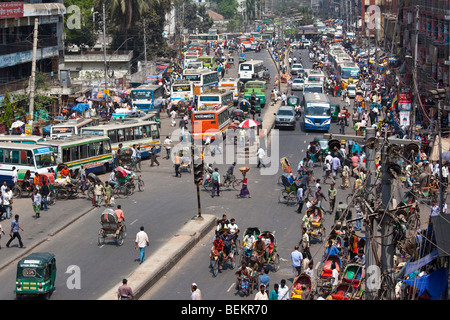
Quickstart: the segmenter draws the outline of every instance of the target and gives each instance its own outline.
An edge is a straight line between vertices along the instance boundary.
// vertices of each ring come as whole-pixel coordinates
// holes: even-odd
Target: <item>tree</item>
[[[65,0],[66,9],[73,5],[79,7],[81,15],[80,20],[80,24],[79,28],[72,26],[67,21],[71,19],[71,15],[66,15],[65,20],[65,45],[75,45],[79,47],[87,46],[90,47],[94,46],[97,39],[95,32],[95,28],[93,20],[93,9],[96,3],[96,0]]]
[[[217,8],[217,12],[222,15],[223,15],[225,19],[229,20],[235,17],[237,13],[238,3],[236,0],[220,0],[218,3]]]
[[[0,113],[0,123],[4,125],[6,129],[11,127],[11,125],[14,120],[14,112],[13,103],[11,102],[11,98],[8,92],[7,91],[1,105],[3,111],[4,112]]]
[[[213,20],[210,18],[204,5],[198,5],[192,2],[188,2],[185,4],[184,13],[185,17],[190,17],[184,20],[184,27],[193,32],[194,33],[197,29],[199,33],[207,33],[213,24]]]

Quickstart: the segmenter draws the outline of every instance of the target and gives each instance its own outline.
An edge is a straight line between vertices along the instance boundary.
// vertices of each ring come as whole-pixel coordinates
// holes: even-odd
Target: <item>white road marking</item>
[[[129,224],[132,225],[139,220],[135,219],[134,221]]]
[[[235,285],[235,283],[231,284],[232,285],[228,288],[227,292],[230,292],[231,290]]]

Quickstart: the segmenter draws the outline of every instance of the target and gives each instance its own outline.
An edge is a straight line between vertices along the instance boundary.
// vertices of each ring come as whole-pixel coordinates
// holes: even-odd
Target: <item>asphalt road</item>
[[[277,201],[282,188],[277,182],[282,172],[281,167],[274,175],[261,175],[259,169],[252,165],[248,174],[248,185],[252,198],[238,199],[234,196],[239,192],[224,192],[220,198],[210,198],[206,192],[202,193],[202,204],[209,208],[214,207],[226,214],[228,218],[235,218],[241,230],[241,238],[245,229],[249,227],[257,227],[262,231],[268,230],[274,232],[277,240],[277,250],[281,259],[279,272],[269,274],[271,281],[271,290],[273,283],[279,283],[281,279],[287,279],[287,285],[292,285],[293,275],[290,258],[290,254],[301,237],[300,227],[305,208],[302,214],[296,213],[297,206],[288,206]],[[235,271],[225,265],[223,271],[214,279],[209,266],[209,254],[214,234],[212,231],[169,273],[141,298],[145,300],[188,300],[190,296],[190,284],[195,281],[201,290],[203,298],[209,300],[252,300],[253,296],[242,298],[235,288]],[[278,158],[287,157],[295,171],[299,161],[305,157],[307,145],[316,135],[320,137],[321,133],[303,132],[299,123],[295,130],[280,131],[279,140],[280,149]],[[316,240],[311,240],[311,251],[316,267],[322,256],[324,249],[324,244]],[[301,55],[305,68],[311,68],[311,63],[307,54],[307,50],[298,50],[293,54]],[[325,219],[325,228],[328,233],[334,221],[334,216],[327,215]],[[337,202],[345,200],[349,192],[338,189]],[[321,167],[316,167],[313,174],[317,178],[322,178],[323,172]],[[330,132],[338,133],[337,124],[332,124]],[[329,184],[322,185],[323,191],[327,195]],[[326,201],[324,205],[327,210],[330,206]],[[295,93],[295,95],[301,96],[301,91]]]

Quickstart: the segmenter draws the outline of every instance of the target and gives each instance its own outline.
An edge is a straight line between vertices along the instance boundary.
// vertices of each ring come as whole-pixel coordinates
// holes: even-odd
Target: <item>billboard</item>
[[[0,3],[0,19],[23,17],[24,13],[24,6],[23,2],[7,2],[5,3]]]

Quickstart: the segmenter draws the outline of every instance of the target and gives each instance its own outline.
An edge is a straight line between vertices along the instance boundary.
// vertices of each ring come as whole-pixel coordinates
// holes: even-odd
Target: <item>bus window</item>
[[[134,140],[133,137],[133,128],[125,128],[125,141],[130,141]]]
[[[151,130],[150,125],[146,125],[142,127],[144,130],[146,137],[151,137]]]
[[[151,125],[152,131],[152,138],[154,139],[158,139],[159,137],[158,126],[154,124],[155,125]]]
[[[28,165],[27,156],[27,152],[23,150],[21,151],[20,152],[20,164],[27,165]]]
[[[0,163],[5,163],[4,160],[4,150],[2,149],[0,149]]]
[[[95,147],[93,142],[91,143],[89,143],[89,156],[92,157],[96,156],[96,152]]]
[[[123,129],[119,129],[117,130],[118,142],[124,142],[125,138],[124,135],[124,131]]]
[[[70,152],[69,148],[64,148],[63,150],[62,161],[65,163],[70,161]]]
[[[81,159],[84,159],[89,157],[88,146],[89,145],[84,144],[80,146],[80,151]]]
[[[105,154],[110,154],[111,152],[111,146],[110,141],[105,141],[104,144],[104,148]]]
[[[139,126],[139,127],[134,128],[134,136],[136,140],[138,139],[142,139],[143,137],[142,131],[142,127]]]
[[[80,160],[79,159],[79,153],[78,146],[75,146],[70,148],[70,155],[71,159],[69,160],[74,161]]]
[[[117,130],[110,130],[109,129],[108,134],[109,139],[110,137],[111,143],[115,143],[118,142],[117,135]]]

